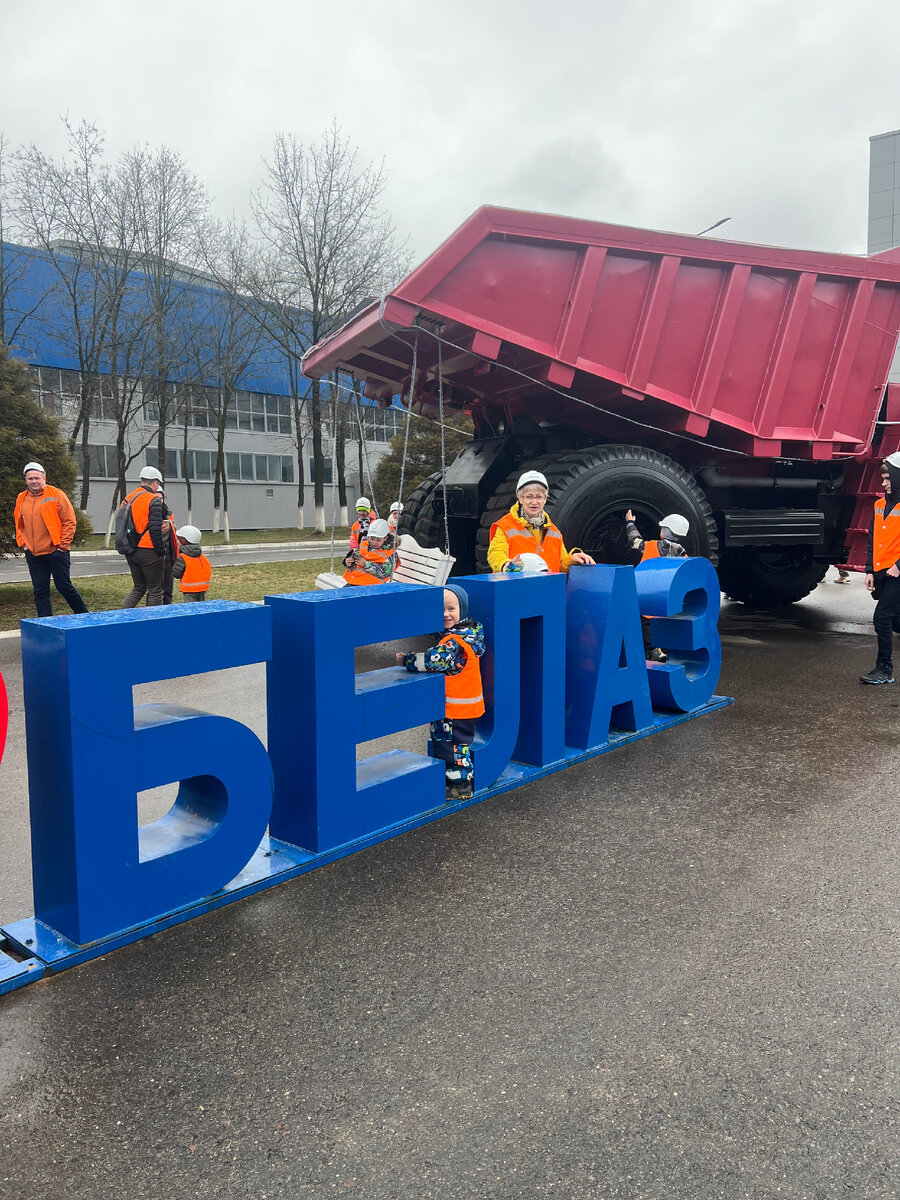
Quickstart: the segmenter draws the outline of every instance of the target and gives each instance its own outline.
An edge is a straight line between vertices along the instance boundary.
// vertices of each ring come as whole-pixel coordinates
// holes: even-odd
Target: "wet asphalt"
[[[725,661],[719,692],[735,696],[735,705],[465,811],[0,999],[0,1196],[44,1200],[364,1197],[368,1200],[555,1197],[577,1200],[881,1199],[897,1195],[897,739],[900,687],[861,687],[856,678],[874,663],[870,602],[856,579],[850,588],[823,584],[809,601],[775,617],[726,604],[721,624]],[[5,922],[31,913],[18,641],[0,641],[0,661],[14,705],[9,747],[0,772],[0,914]],[[192,702],[262,728],[262,669],[166,684],[168,700],[190,687]],[[360,658],[364,667],[383,663],[389,648],[376,646]],[[164,698],[156,685],[136,690],[136,700]]]

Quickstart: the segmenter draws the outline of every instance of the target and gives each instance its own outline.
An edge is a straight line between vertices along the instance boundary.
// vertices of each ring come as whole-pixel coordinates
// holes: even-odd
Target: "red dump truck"
[[[763,604],[795,601],[811,591],[832,563],[863,567],[866,531],[881,458],[900,446],[900,387],[885,386],[900,330],[900,249],[868,258],[781,249],[486,207],[477,212],[390,293],[355,315],[307,354],[303,371],[314,379],[339,369],[363,381],[366,396],[386,404],[397,394],[426,416],[463,409],[474,419],[475,437],[446,469],[447,521],[457,574],[485,570],[490,526],[514,501],[514,483],[525,467],[543,470],[550,484],[550,509],[569,546],[580,545],[601,562],[630,562],[622,513],[632,507],[643,535],[654,536],[660,516],[677,510],[691,521],[687,550],[716,562],[724,591],[734,599]],[[437,474],[408,496],[402,527],[427,546],[443,544],[444,492]]]

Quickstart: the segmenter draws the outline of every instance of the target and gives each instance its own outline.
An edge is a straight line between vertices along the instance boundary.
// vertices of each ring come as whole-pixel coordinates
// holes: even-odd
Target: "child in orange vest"
[[[358,586],[381,584],[390,580],[394,567],[394,544],[387,521],[377,518],[369,527],[367,536],[360,542],[358,549],[350,551],[343,561],[347,569],[342,577],[347,584]]]
[[[469,798],[474,794],[474,766],[471,747],[475,720],[485,712],[479,660],[485,649],[483,625],[468,617],[468,598],[464,589],[455,583],[444,587],[444,629],[437,644],[420,653],[397,653],[396,662],[410,671],[438,672],[444,675],[446,696],[445,718],[431,722],[431,753],[446,763],[446,797],[449,802]]]
[[[634,513],[629,509],[625,515],[626,524],[625,529],[626,540],[631,550],[641,554],[641,562],[654,557],[686,557],[687,553],[682,544],[676,539],[686,537],[689,532],[689,521],[681,514],[671,514],[660,521],[660,536],[658,540],[646,540],[642,538],[636,526]]]
[[[185,525],[176,531],[179,552],[173,566],[173,578],[179,580],[179,585],[183,600],[189,602],[197,602],[206,601],[211,577],[211,564],[202,551],[200,544],[202,536],[200,530],[191,525]]]
[[[640,563],[656,557],[686,557],[687,553],[683,546],[676,538],[686,537],[689,531],[689,523],[685,517],[679,514],[671,514],[660,521],[660,536],[658,540],[644,540],[637,529],[634,512],[630,508],[625,515],[626,524],[625,529],[626,539],[631,550],[641,554]],[[646,661],[666,663],[668,658],[664,651],[652,646],[650,635],[650,620],[643,615],[641,619]]]

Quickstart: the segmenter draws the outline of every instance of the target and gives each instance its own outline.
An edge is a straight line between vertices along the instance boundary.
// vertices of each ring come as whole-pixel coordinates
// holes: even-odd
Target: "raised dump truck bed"
[[[564,392],[606,407],[614,400],[615,413],[766,456],[825,458],[868,444],[900,329],[900,265],[889,260],[771,248],[483,207],[381,302],[363,312],[307,355],[303,371],[317,378],[337,365],[365,379],[368,395],[381,397],[408,390],[410,354],[391,334],[429,320],[443,324],[442,337],[464,351],[445,350],[444,374],[470,408],[501,400],[545,421],[548,402],[556,419],[599,430],[612,423],[559,395]],[[420,340],[420,367],[435,368],[436,346],[424,335]],[[514,366],[530,379],[515,378],[500,365]],[[485,361],[499,364],[496,372],[485,372]]]
[[[481,208],[402,282],[308,352],[303,371],[314,378],[339,368],[363,380],[367,396],[383,401],[400,394],[425,413],[434,413],[440,373],[445,404],[471,413],[476,438],[446,470],[447,508],[434,478],[410,495],[401,526],[424,544],[437,544],[446,519],[458,571],[483,570],[491,523],[514,501],[517,472],[529,465],[546,472],[552,509],[567,538],[607,561],[629,561],[622,533],[622,510],[632,507],[644,536],[654,536],[660,516],[680,510],[691,522],[688,550],[717,560],[723,587],[733,597],[756,602],[795,600],[813,588],[830,563],[846,561],[865,515],[854,496],[885,427],[877,424],[900,325],[900,250],[869,258],[765,247],[494,208]]]

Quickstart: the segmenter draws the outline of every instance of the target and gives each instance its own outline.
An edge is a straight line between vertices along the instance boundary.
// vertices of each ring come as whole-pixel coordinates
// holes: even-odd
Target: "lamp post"
[[[731,217],[726,217],[719,220],[707,228],[701,231],[697,236],[701,236],[714,230],[732,219]]]

